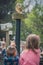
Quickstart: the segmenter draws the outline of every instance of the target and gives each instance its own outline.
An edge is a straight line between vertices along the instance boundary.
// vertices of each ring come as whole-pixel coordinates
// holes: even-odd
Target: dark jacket
[[[13,57],[11,56],[7,57],[9,56],[5,56],[4,59],[4,65],[18,65],[19,59],[19,57],[17,56]]]

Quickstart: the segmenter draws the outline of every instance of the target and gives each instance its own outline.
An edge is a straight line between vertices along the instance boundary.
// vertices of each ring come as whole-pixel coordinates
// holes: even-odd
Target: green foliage
[[[42,11],[43,13],[43,8],[41,8],[41,10],[38,8],[39,10],[37,12],[37,7],[36,9],[32,9],[34,10],[29,14],[27,16],[29,17],[25,19],[24,22],[26,25],[28,29],[27,29],[28,31],[30,29],[32,33],[39,34],[41,38],[42,43],[43,41],[43,18],[42,14],[43,15]],[[41,11],[41,15],[40,15],[40,11]],[[30,31],[27,32],[29,33]]]
[[[24,0],[16,0],[17,3],[23,3]]]

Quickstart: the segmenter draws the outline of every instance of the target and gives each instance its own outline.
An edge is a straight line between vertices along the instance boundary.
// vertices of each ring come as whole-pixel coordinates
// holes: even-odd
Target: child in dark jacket
[[[7,54],[4,58],[4,65],[9,65],[7,64],[12,65],[18,65],[19,59],[19,58],[16,52],[16,48],[14,48],[10,46],[8,47],[6,53],[7,51]]]

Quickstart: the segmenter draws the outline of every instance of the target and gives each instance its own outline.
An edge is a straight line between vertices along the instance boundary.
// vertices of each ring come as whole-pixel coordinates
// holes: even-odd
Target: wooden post
[[[9,46],[9,31],[6,31],[6,46]]]

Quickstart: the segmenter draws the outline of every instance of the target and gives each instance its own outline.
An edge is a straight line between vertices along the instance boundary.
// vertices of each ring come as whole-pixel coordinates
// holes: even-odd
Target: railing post
[[[21,23],[21,19],[16,19],[16,40],[17,50],[20,55],[20,29],[21,25],[20,27]]]

